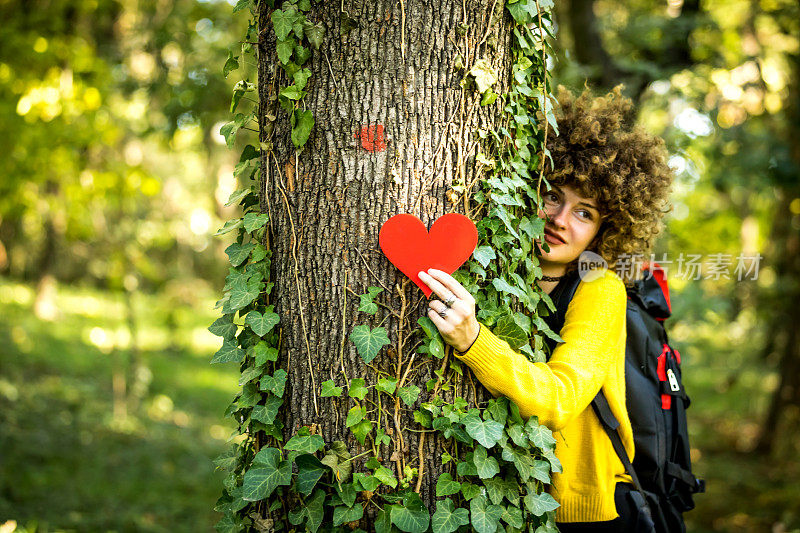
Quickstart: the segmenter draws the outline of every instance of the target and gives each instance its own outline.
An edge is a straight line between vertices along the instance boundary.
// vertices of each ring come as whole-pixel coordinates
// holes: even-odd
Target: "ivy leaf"
[[[287,372],[283,369],[277,369],[273,376],[266,375],[262,377],[259,387],[261,391],[267,391],[271,392],[278,397],[283,397],[287,376]]]
[[[362,504],[358,503],[352,507],[342,506],[338,506],[334,508],[333,517],[333,526],[339,526],[344,523],[356,521],[362,518],[364,509]]]
[[[324,447],[324,440],[322,436],[318,435],[309,435],[305,436],[295,435],[284,445],[284,449],[289,450],[294,450],[302,452],[305,454],[312,454]]]
[[[233,148],[236,134],[241,127],[249,120],[248,116],[242,113],[237,113],[233,120],[221,126],[219,133],[226,139],[226,143],[229,149]]]
[[[522,510],[518,507],[510,505],[505,508],[501,518],[503,520],[508,524],[515,528],[519,529],[523,528],[524,524],[524,518],[523,520]]]
[[[518,349],[529,341],[525,332],[516,322],[513,317],[507,315],[500,318],[492,331],[497,337],[508,342],[512,349]],[[496,282],[500,279],[496,277],[493,281],[493,285],[497,286]]]
[[[243,485],[243,499],[247,501],[257,501],[267,498],[280,485],[287,485],[291,484],[292,472],[291,462],[282,460],[280,449],[275,448],[263,448],[253,459],[253,466],[245,473]]]
[[[562,473],[562,466],[560,460],[556,456],[553,450],[549,449],[543,450],[543,455],[548,461],[550,465],[552,472],[558,473]]]
[[[297,482],[297,490],[301,493],[307,495],[312,491],[316,484],[322,476],[326,472],[327,468],[322,462],[313,455],[309,454],[303,454],[295,457],[295,463],[298,467]]]
[[[247,232],[251,233],[263,227],[267,223],[268,219],[268,215],[263,213],[258,213],[250,212],[245,214],[243,218],[243,223],[244,227]]]
[[[420,391],[419,387],[413,385],[405,387],[401,387],[398,391],[398,395],[400,398],[409,408],[412,407],[419,397]]]
[[[433,533],[452,533],[458,530],[459,526],[464,526],[469,524],[469,514],[467,510],[463,508],[456,509],[453,502],[449,497],[442,501],[437,501],[437,509],[432,518],[432,527]]]
[[[241,226],[242,224],[242,219],[238,218],[239,219],[234,219],[226,221],[222,228],[218,229],[214,236],[220,236],[225,234]]]
[[[353,433],[361,444],[364,445],[367,437],[371,432],[373,423],[369,420],[362,420],[350,429]]]
[[[470,70],[469,74],[473,76],[478,87],[478,91],[482,94],[486,92],[493,84],[497,82],[498,78],[497,74],[491,63],[488,59],[484,58],[477,61]]]
[[[237,203],[246,196],[252,192],[250,187],[247,188],[239,189],[233,192],[229,197],[224,207],[228,207]]]
[[[490,400],[483,414],[484,418],[486,418],[487,414],[494,420],[504,426],[507,420],[508,406],[509,401],[507,397],[502,397]]]
[[[386,467],[380,466],[374,473],[374,477],[384,484],[394,488],[396,487],[398,483],[392,471]]]
[[[360,472],[353,475],[354,479],[354,483],[358,484],[364,490],[374,492],[381,483],[375,476],[365,473],[360,473]]]
[[[504,224],[508,230],[511,235],[518,239],[520,238],[518,233],[514,228],[511,221],[510,216],[505,208],[501,205],[496,205],[489,211],[489,217],[496,217],[500,219]]]
[[[475,446],[473,461],[477,469],[477,473],[480,478],[483,479],[491,478],[500,472],[499,465],[495,457],[491,456],[488,456],[487,450],[481,446]]]
[[[260,337],[264,337],[273,327],[279,323],[279,315],[271,311],[271,305],[263,315],[259,312],[255,310],[250,311],[246,316],[245,323],[250,326],[253,331]]]
[[[262,245],[258,244],[251,254],[251,257],[254,263],[258,263],[259,262],[269,255],[269,251]]]
[[[350,339],[355,343],[358,352],[364,362],[369,363],[375,358],[382,347],[390,342],[384,327],[377,327],[370,330],[367,325],[359,325],[355,327],[350,335]]]
[[[222,346],[215,354],[211,361],[211,364],[230,362],[240,362],[244,359],[245,351],[239,348],[235,340],[224,339]]]
[[[475,249],[473,253],[473,257],[485,268],[487,267],[490,261],[496,259],[496,254],[494,250],[491,246],[480,246]]]
[[[236,5],[233,9],[233,13],[235,13],[243,9],[248,8],[252,6],[252,1],[254,0],[238,0],[237,4]]]
[[[429,413],[418,410],[415,410],[413,413],[414,420],[418,423],[427,428],[431,428],[432,417]]]
[[[348,392],[348,396],[359,399],[359,400],[363,400],[368,390],[365,386],[365,382],[363,378],[355,378],[351,380]]]
[[[478,475],[478,471],[476,466],[474,462],[474,452],[468,452],[465,456],[463,461],[459,461],[456,466],[457,470],[457,474],[461,476],[474,476]]]
[[[257,404],[261,397],[256,384],[252,383],[249,383],[244,385],[242,392],[237,401],[238,406],[241,408],[252,407]]]
[[[463,421],[466,430],[469,435],[474,438],[485,448],[492,448],[503,435],[504,426],[494,420],[489,420],[483,421],[476,415],[471,415],[464,418]]]
[[[503,509],[501,506],[488,503],[486,497],[482,495],[478,495],[470,501],[471,524],[478,533],[494,533],[499,526],[499,521],[503,513]]]
[[[291,85],[284,88],[279,92],[280,96],[284,97],[290,100],[296,101],[302,99],[305,94],[305,92],[301,90],[295,85]]]
[[[262,374],[263,369],[256,367],[250,367],[243,371],[239,379],[238,383],[241,387],[246,383],[248,383],[258,376]]]
[[[284,65],[288,64],[291,58],[291,55],[294,48],[294,43],[292,39],[278,41],[276,48],[277,55],[280,62]]]
[[[449,496],[458,493],[461,489],[461,483],[453,480],[451,474],[447,472],[440,474],[436,484],[436,497]]]
[[[427,338],[434,338],[440,336],[438,329],[430,318],[426,316],[418,318],[417,323],[421,326]]]
[[[298,509],[289,512],[289,520],[294,525],[300,525],[304,519],[307,519],[306,526],[306,532],[316,533],[323,520],[325,510],[324,503],[327,494],[321,489],[317,489],[311,498],[306,499],[305,504]]]
[[[540,449],[551,449],[555,446],[556,442],[551,430],[545,426],[539,424],[538,420],[535,416],[531,416],[526,423],[525,428],[527,434],[531,442]]]
[[[281,398],[271,395],[266,398],[265,405],[257,405],[252,409],[251,418],[267,425],[272,424],[275,420],[279,409],[283,402]]]
[[[556,510],[561,504],[555,501],[551,495],[547,493],[542,493],[538,494],[534,493],[528,493],[524,498],[524,503],[529,512],[530,512],[536,516],[543,516],[546,512]]]
[[[300,89],[304,89],[307,83],[308,78],[311,76],[311,72],[308,68],[304,68],[297,71],[293,76],[294,84]]]
[[[384,392],[388,394],[393,394],[396,388],[397,384],[397,379],[393,377],[387,378],[379,378],[375,388],[380,391]]]
[[[254,278],[242,283],[238,283],[232,286],[230,292],[229,306],[231,311],[236,311],[243,308],[253,302],[259,295],[264,284],[261,280]]]
[[[207,329],[214,335],[222,337],[226,340],[233,340],[237,331],[237,327],[233,320],[233,314],[227,314],[215,320],[213,324]]]
[[[483,95],[479,105],[484,106],[490,105],[496,101],[498,94],[493,92],[491,89],[487,89],[487,91]]]
[[[479,486],[466,481],[461,483],[461,492],[467,502],[479,494],[480,494],[481,490]]]
[[[364,312],[370,314],[374,314],[377,312],[378,308],[377,304],[374,303],[373,300],[383,289],[379,287],[372,287],[372,286],[368,288],[368,293],[359,295],[360,299],[359,311]]]
[[[297,44],[295,47],[294,51],[296,59],[298,65],[303,65],[311,56],[311,51],[301,45]]]
[[[294,145],[298,148],[305,145],[310,135],[311,130],[315,124],[315,119],[311,110],[303,110],[297,109],[295,112],[295,123],[291,133],[291,139]]]
[[[486,488],[487,495],[492,503],[498,505],[502,503],[504,495],[504,490],[505,482],[500,476],[484,480],[484,485]]]
[[[512,462],[516,468],[519,476],[522,481],[527,481],[532,475],[534,467],[532,460],[528,452],[524,449],[519,449],[510,444],[503,447],[502,458],[506,461]]]
[[[235,520],[232,513],[228,512],[228,514],[223,515],[223,517],[214,525],[214,529],[219,533],[238,533],[242,527],[233,520]]]
[[[366,415],[366,407],[354,406],[349,411],[346,418],[346,427],[352,427],[359,423]]]
[[[331,449],[327,451],[321,462],[325,465],[332,469],[335,477],[338,482],[345,482],[349,477],[352,470],[352,461],[349,461],[349,453],[346,452],[346,446],[336,444],[343,441],[336,441],[331,445]]]
[[[276,348],[272,347],[265,341],[261,340],[252,349],[252,351],[256,366],[261,366],[268,361],[276,362],[278,358],[278,351]]]
[[[224,251],[229,257],[230,263],[235,267],[241,265],[247,258],[250,254],[251,250],[256,246],[252,243],[243,244],[233,243]]]
[[[404,532],[411,533],[424,533],[428,528],[430,521],[430,515],[428,511],[424,506],[420,505],[419,508],[413,509],[403,506],[398,505],[392,507],[390,516],[393,524],[399,529]]]
[[[323,381],[322,386],[321,397],[339,397],[343,391],[343,387],[336,387],[334,380],[328,380],[324,382]]]
[[[230,72],[239,68],[239,64],[237,60],[238,58],[233,56],[232,52],[229,51],[227,59],[223,67],[223,75],[226,79]]]
[[[550,465],[547,461],[537,460],[533,460],[533,466],[532,477],[543,483],[547,484],[551,483],[550,469]]]
[[[321,23],[312,25],[310,24],[304,26],[305,36],[308,41],[313,47],[316,50],[318,50],[322,44],[325,31],[324,25]]]
[[[279,41],[284,41],[292,30],[292,27],[297,17],[295,11],[291,10],[284,11],[276,9],[270,17],[274,27],[275,33]]]

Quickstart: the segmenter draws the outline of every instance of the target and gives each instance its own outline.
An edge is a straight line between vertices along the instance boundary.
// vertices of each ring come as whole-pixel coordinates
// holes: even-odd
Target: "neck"
[[[540,265],[543,274],[547,276],[558,277],[563,276],[566,271],[566,265],[558,263],[543,262]],[[547,281],[539,280],[538,283],[544,292],[548,294],[558,285],[558,281]]]

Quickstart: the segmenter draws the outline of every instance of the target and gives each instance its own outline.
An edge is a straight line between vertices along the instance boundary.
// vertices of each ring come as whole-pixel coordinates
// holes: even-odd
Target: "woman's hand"
[[[446,342],[460,352],[467,351],[478,336],[480,325],[475,316],[475,301],[471,294],[457,281],[446,272],[430,268],[427,273],[421,270],[418,274],[421,280],[428,285],[441,300],[429,300],[428,316],[433,322]],[[448,299],[453,300],[449,308],[442,302],[448,302]],[[441,312],[445,312],[445,317],[441,316]]]

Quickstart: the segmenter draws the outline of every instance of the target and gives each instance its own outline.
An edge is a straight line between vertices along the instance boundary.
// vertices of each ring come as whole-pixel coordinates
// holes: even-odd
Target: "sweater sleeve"
[[[604,276],[592,281],[581,281],[568,308],[560,335],[565,342],[558,345],[547,363],[532,363],[523,355],[513,350],[507,342],[497,337],[486,327],[482,325],[476,340],[467,351],[455,355],[470,367],[478,379],[495,397],[506,396],[517,404],[523,417],[538,416],[539,422],[556,431],[561,429],[586,408],[602,386],[618,354],[620,343],[624,344],[627,298],[623,282],[613,271],[607,271]]]

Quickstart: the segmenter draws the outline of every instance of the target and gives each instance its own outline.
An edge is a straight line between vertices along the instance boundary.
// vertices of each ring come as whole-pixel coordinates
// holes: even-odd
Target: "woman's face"
[[[578,195],[573,187],[565,186],[553,186],[553,189],[542,194],[545,211],[539,210],[539,217],[546,218],[545,231],[545,239],[551,251],[545,252],[540,245],[542,262],[566,265],[574,260],[583,252],[596,236],[601,224],[600,212],[596,198],[586,198]],[[540,240],[536,239],[537,246],[541,244]]]

